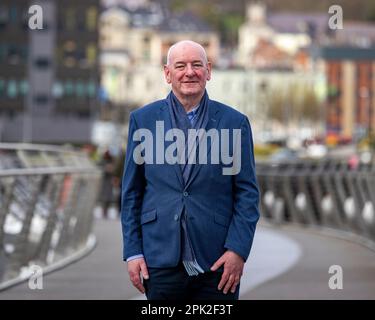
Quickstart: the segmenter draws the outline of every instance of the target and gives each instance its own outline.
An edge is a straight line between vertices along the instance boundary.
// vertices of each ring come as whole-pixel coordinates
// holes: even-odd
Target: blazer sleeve
[[[233,251],[240,255],[246,261],[250,253],[257,223],[259,219],[259,190],[256,178],[255,165],[251,127],[248,118],[244,117],[241,126],[241,168],[238,174],[233,176],[233,184],[234,196],[233,214],[231,222],[224,247]]]
[[[133,158],[134,149],[141,142],[133,141],[133,136],[137,129],[137,124],[133,114],[130,114],[129,129],[124,170],[122,181],[121,200],[121,220],[123,240],[123,260],[135,255],[143,254],[142,245],[142,240],[140,219],[143,197],[145,187],[144,168],[144,164],[137,164]]]

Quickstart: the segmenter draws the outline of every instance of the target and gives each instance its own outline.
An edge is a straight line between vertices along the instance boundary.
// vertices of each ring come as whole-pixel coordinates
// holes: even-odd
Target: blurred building
[[[256,70],[234,69],[215,69],[212,70],[212,76],[211,80],[207,82],[207,91],[211,99],[217,100],[223,103],[230,105],[251,118],[255,123],[271,122],[267,117],[267,108],[269,97],[275,95],[284,96],[289,92],[287,88],[294,88],[296,95],[302,96],[308,92],[314,91],[317,84],[320,80],[322,74],[318,72],[307,72],[285,71],[281,72],[276,70],[265,72]],[[125,74],[128,80],[124,86],[127,89],[121,91],[128,103],[136,107],[140,107],[153,101],[165,98],[171,88],[165,81],[162,68],[158,66],[143,65],[133,69],[131,74]]]
[[[212,80],[207,83],[207,90],[211,98],[228,104],[249,116],[257,122],[268,122],[265,96],[277,92],[285,92],[287,88],[293,86],[298,93],[302,95],[308,90],[313,91],[319,75],[318,73],[296,71],[289,68],[289,64],[293,62],[288,54],[274,44],[262,40],[263,47],[256,50],[253,59],[261,59],[267,53],[268,57],[267,61],[275,61],[277,65],[267,65],[261,72],[256,70],[247,70],[243,68],[221,69],[215,68],[215,63],[219,57],[219,39],[217,34],[209,29],[202,21],[188,13],[174,15],[160,3],[151,2],[130,10],[127,6],[118,6],[110,7],[102,13],[100,20],[100,32],[102,84],[106,89],[111,100],[121,107],[140,107],[152,101],[165,98],[170,89],[164,78],[162,66],[165,62],[168,48],[175,42],[184,39],[191,39],[201,43],[206,48],[209,59],[214,64]],[[286,63],[280,73],[280,58],[285,58]],[[265,88],[265,92],[261,92],[261,88]]]
[[[99,82],[98,61],[98,32],[99,0],[80,0],[79,2],[71,0],[58,1],[50,0],[29,1],[25,0],[2,0],[0,6],[0,111],[0,140],[51,143],[80,143],[91,142],[91,127],[98,110],[97,94]],[[43,29],[29,29],[29,20],[34,14],[28,12],[31,5],[40,5],[42,9]]]
[[[144,6],[132,10],[125,6],[117,6],[108,8],[101,14],[100,21],[100,46],[104,54],[113,50],[121,50],[127,52],[133,64],[144,64],[161,65],[165,62],[168,48],[174,43],[180,40],[189,39],[201,43],[205,48],[211,62],[215,65],[219,52],[219,38],[217,33],[212,30],[208,25],[196,16],[190,13],[171,13],[168,8],[157,2],[152,2]]]
[[[345,47],[322,47],[315,50],[313,54],[316,61],[317,68],[324,72],[326,80],[326,121],[327,133],[352,139],[358,139],[370,133],[375,133],[375,47],[367,48]]]
[[[308,72],[280,72],[276,71],[262,72],[255,70],[233,69],[224,70],[214,69],[212,72],[212,78],[207,84],[207,90],[211,99],[217,100],[232,106],[241,112],[258,121],[270,121],[267,117],[267,108],[270,102],[269,100],[271,96],[276,95],[282,96],[287,94],[289,88],[293,88],[297,96],[302,96],[308,91],[314,91],[321,75],[318,73]]]
[[[375,44],[375,25],[370,23],[347,21],[344,22],[344,29],[331,30],[328,23],[330,16],[327,11],[323,13],[273,12],[267,12],[265,4],[259,3],[254,3],[246,5],[246,22],[239,28],[238,59],[238,64],[246,68],[269,69],[311,69],[306,52],[306,48],[314,46],[349,46],[366,48]]]
[[[306,15],[299,18],[299,23],[291,14],[284,18],[283,14],[276,14],[268,15],[264,4],[258,3],[246,5],[246,21],[239,29],[238,58],[238,64],[247,68],[267,68],[271,62],[273,68],[278,67],[274,65],[279,63],[281,68],[287,67],[292,68],[291,58],[301,48],[311,45],[311,36],[308,31],[309,25],[309,20]],[[323,16],[315,16],[313,15],[309,18],[320,24]],[[266,43],[267,49],[263,58],[258,53],[263,51]],[[279,58],[282,54],[282,59],[275,59],[274,55],[275,53]],[[324,23],[328,21],[328,17],[323,18]]]
[[[167,51],[172,44],[180,40],[189,39],[199,42],[204,46],[211,62],[215,64],[218,58],[220,45],[218,34],[209,28],[206,24],[193,14],[187,13],[175,14],[170,12],[165,3],[147,2],[142,6],[135,7],[119,6],[109,7],[101,14],[100,21],[101,72],[103,86],[106,90],[111,101],[121,104],[140,104],[138,96],[143,97],[151,92],[151,96],[155,97],[160,94],[157,90],[162,79],[162,66],[166,61]]]

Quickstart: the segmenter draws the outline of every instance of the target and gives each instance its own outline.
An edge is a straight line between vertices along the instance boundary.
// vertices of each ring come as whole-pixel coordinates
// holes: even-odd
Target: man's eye
[[[194,64],[193,67],[198,68],[200,68],[204,65],[200,64]]]
[[[184,68],[184,66],[183,65],[179,65],[175,67],[178,69],[180,69],[180,70]]]

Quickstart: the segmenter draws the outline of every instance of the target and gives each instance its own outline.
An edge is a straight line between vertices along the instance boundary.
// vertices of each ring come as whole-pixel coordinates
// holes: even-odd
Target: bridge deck
[[[257,231],[251,256],[246,264],[246,268],[241,286],[241,299],[375,299],[375,252],[359,244],[319,233],[310,229],[304,229],[288,226],[277,228],[261,223]],[[95,226],[98,243],[94,251],[81,260],[59,270],[44,276],[43,285],[43,290],[30,290],[26,282],[0,293],[0,300],[11,299],[139,299],[143,297],[132,287],[128,278],[125,264],[121,261],[121,232],[119,220],[97,220]],[[331,290],[328,286],[329,275],[328,270],[331,265],[340,265],[343,270],[343,290]]]

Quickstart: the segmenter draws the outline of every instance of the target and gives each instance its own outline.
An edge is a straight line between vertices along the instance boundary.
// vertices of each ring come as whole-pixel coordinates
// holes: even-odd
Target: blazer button
[[[175,214],[174,216],[174,220],[177,221],[179,218],[178,214]]]
[[[189,194],[189,193],[185,191],[184,193],[183,191],[183,196],[187,197]]]

